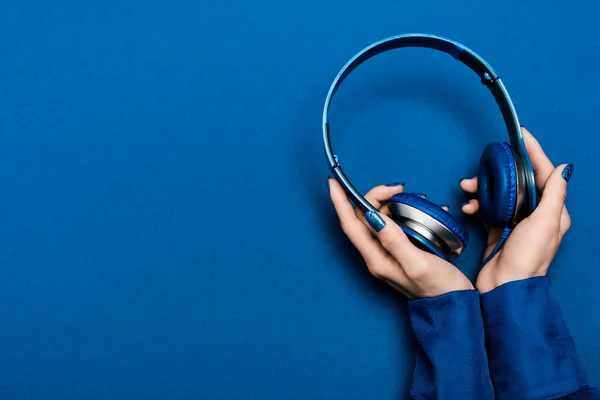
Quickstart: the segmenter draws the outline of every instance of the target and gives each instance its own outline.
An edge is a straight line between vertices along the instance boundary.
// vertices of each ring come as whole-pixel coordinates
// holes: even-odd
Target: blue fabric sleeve
[[[589,387],[583,367],[557,301],[552,291],[549,278],[545,277],[537,277],[508,283],[480,296],[485,326],[485,338],[488,354],[490,371],[497,399],[501,400],[532,399],[600,399],[597,391]]]
[[[555,399],[556,400],[596,400],[600,399],[600,391],[595,388],[588,388],[583,389],[571,394]]]
[[[413,400],[435,399],[454,400],[476,399],[480,400],[495,399],[489,372],[484,342],[484,327],[481,312],[479,293],[473,290],[467,291],[454,291],[438,297],[413,300],[409,302],[410,318],[417,341],[416,362],[410,396]]]

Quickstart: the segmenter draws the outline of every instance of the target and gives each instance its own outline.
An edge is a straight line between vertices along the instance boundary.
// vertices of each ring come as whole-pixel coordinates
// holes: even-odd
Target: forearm
[[[488,368],[488,363],[484,342],[484,327],[481,314],[479,292],[472,290],[466,291],[454,291],[438,297],[413,300],[409,302],[411,322],[417,339],[416,363],[410,397],[415,400],[432,399],[475,399],[482,400],[495,398]]]

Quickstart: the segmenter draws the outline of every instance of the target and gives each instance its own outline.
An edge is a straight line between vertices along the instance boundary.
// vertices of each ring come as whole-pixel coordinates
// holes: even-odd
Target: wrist
[[[465,291],[472,291],[476,290],[474,285],[465,277],[458,281],[450,284],[441,286],[428,288],[422,291],[416,298],[432,298],[445,295],[456,292]]]
[[[476,287],[479,292],[483,294],[491,291],[503,285],[508,283],[546,275],[547,268],[536,268],[534,271],[529,268],[513,267],[497,263],[490,263],[484,267],[477,277]]]

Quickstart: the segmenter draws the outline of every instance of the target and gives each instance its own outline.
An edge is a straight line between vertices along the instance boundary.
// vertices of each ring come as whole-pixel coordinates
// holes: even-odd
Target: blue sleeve
[[[419,400],[430,399],[459,400],[472,399],[484,400],[495,398],[489,372],[484,342],[484,329],[478,291],[471,290],[451,292],[437,297],[409,301],[410,318],[417,341],[416,360],[412,387],[410,393],[410,399]]]
[[[596,400],[600,399],[600,391],[595,388],[588,388],[583,389],[571,394],[553,400]]]
[[[500,400],[509,399],[600,399],[598,391],[588,386],[586,375],[556,298],[551,289],[549,277],[536,277],[505,284],[481,296],[481,303],[485,326],[485,339],[488,352],[490,374],[495,388],[496,398]]]

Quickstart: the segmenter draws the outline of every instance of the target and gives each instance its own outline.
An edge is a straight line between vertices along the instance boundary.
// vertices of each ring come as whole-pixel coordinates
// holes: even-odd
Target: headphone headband
[[[523,168],[526,172],[525,177],[528,196],[525,200],[525,211],[530,213],[534,210],[536,203],[536,193],[533,172],[530,160],[525,147],[516,111],[507,91],[497,74],[485,60],[473,51],[459,43],[442,37],[428,34],[403,34],[384,39],[365,48],[358,53],[340,70],[329,89],[324,106],[322,123],[323,137],[327,160],[331,169],[356,205],[364,212],[376,210],[356,189],[343,172],[331,145],[328,113],[332,99],[346,77],[355,69],[365,61],[377,55],[390,50],[406,47],[417,47],[428,48],[444,52],[466,65],[480,77],[483,84],[489,88],[500,109],[509,134],[510,143],[525,164]]]

